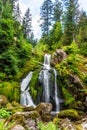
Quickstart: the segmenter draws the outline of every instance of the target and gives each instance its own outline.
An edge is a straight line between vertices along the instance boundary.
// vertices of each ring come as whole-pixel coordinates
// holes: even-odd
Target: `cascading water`
[[[54,87],[55,85],[55,101],[56,107],[56,111],[60,111],[60,107],[58,95],[57,90],[57,72],[54,68],[53,70],[54,70],[55,82]]]
[[[43,102],[44,101],[48,103],[49,102],[53,102],[55,105],[55,111],[59,111],[60,109],[59,99],[58,96],[57,91],[58,93],[57,86],[57,73],[55,69],[50,67],[50,63],[51,55],[45,54],[44,59],[43,69],[41,71],[39,75],[39,80],[43,87],[43,96],[42,94],[43,98]],[[51,93],[51,88],[52,90],[51,85],[50,80],[52,83],[51,78],[53,72],[54,77],[53,90]],[[51,101],[52,100],[54,101]]]
[[[48,104],[50,100],[50,96],[49,85],[49,74],[50,64],[50,60],[51,56],[46,54],[44,57],[43,71],[42,69],[39,75],[39,79],[42,83],[43,81],[43,101],[47,102]]]
[[[29,84],[31,80],[32,76],[32,72],[31,72],[22,80],[21,85],[21,97],[20,102],[22,105],[29,106],[35,106],[31,97],[29,93]]]

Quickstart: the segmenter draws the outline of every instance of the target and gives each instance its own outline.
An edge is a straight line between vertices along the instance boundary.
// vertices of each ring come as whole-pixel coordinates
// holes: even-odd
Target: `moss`
[[[62,90],[65,100],[65,105],[69,107],[70,108],[74,107],[73,106],[73,103],[75,103],[75,98],[69,93],[71,92],[67,91],[69,90],[63,87]]]
[[[58,113],[58,117],[64,118],[68,117],[68,118],[77,120],[79,117],[79,116],[78,112],[74,109],[66,109],[68,110],[63,110]]]
[[[30,87],[30,92],[32,96],[32,97],[36,103],[37,101],[37,95],[38,85],[38,81],[39,71],[34,71],[33,74],[30,84],[29,89]]]
[[[0,85],[0,93],[6,96],[9,100],[9,101],[13,101],[14,100],[19,102],[20,98],[20,88],[18,83],[16,82],[2,82]]]

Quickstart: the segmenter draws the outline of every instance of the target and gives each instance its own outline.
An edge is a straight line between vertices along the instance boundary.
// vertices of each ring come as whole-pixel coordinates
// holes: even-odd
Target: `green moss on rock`
[[[63,118],[69,117],[68,118],[77,120],[79,117],[79,116],[78,112],[74,109],[66,109],[68,110],[63,110],[58,113],[58,117]]]
[[[38,81],[39,71],[34,71],[33,74],[30,84],[29,89],[30,87],[30,92],[34,101],[37,102],[37,95],[38,85]]]

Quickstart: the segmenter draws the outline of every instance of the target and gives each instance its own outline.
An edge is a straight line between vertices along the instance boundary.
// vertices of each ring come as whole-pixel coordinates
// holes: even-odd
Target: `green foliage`
[[[4,126],[4,122],[0,122],[0,130],[8,130],[16,123],[13,122],[11,122],[7,125],[9,126]]]
[[[34,101],[37,103],[37,93],[38,91],[40,95],[40,90],[37,89],[39,89],[38,82],[39,71],[34,71],[33,74],[29,88],[30,88],[30,92]]]
[[[0,110],[0,118],[7,118],[11,115],[11,111],[7,111],[3,108],[1,109]]]
[[[55,125],[51,122],[50,122],[46,125],[41,122],[38,123],[38,128],[41,130],[58,130]]]
[[[75,103],[75,98],[74,98],[72,94],[71,96],[71,93],[64,87],[63,86],[62,90],[65,100],[65,105],[69,107],[70,108],[72,108],[74,101]]]
[[[12,8],[11,4],[9,0],[7,0],[5,4],[4,5],[2,16],[3,18],[8,19],[8,18],[12,19]]]
[[[0,46],[1,48],[0,53],[4,51],[6,51],[10,44],[11,45],[13,42],[13,37],[14,33],[13,24],[13,20],[11,19],[2,19],[1,24],[0,37],[1,41],[0,39]]]
[[[3,5],[1,0],[0,1],[0,17],[1,17],[3,9]]]
[[[78,47],[78,46],[74,41],[70,44],[72,45],[66,46],[63,47],[63,48],[67,54],[72,54],[70,53],[77,54],[79,50]]]
[[[53,26],[53,28],[50,32],[50,43],[49,44],[50,48],[52,48],[54,50],[61,47],[62,45],[61,40],[60,42],[62,34],[62,30],[61,23],[60,22],[56,22]]]
[[[4,82],[0,83],[0,94],[2,94],[6,96],[10,101],[14,100],[19,102],[20,98],[20,88],[18,83],[16,82],[12,82],[14,81],[10,82]]]
[[[81,43],[80,46],[80,54],[81,54],[85,56],[87,56],[87,42],[83,42],[85,43]]]

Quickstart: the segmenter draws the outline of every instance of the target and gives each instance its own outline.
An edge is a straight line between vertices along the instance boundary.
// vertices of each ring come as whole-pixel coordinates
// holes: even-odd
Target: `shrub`
[[[10,116],[11,115],[11,111],[7,111],[3,108],[1,108],[0,111],[0,118],[6,118]]]
[[[87,42],[83,43],[81,43],[80,46],[80,52],[79,50],[80,54],[81,54],[85,56],[87,56]]]

